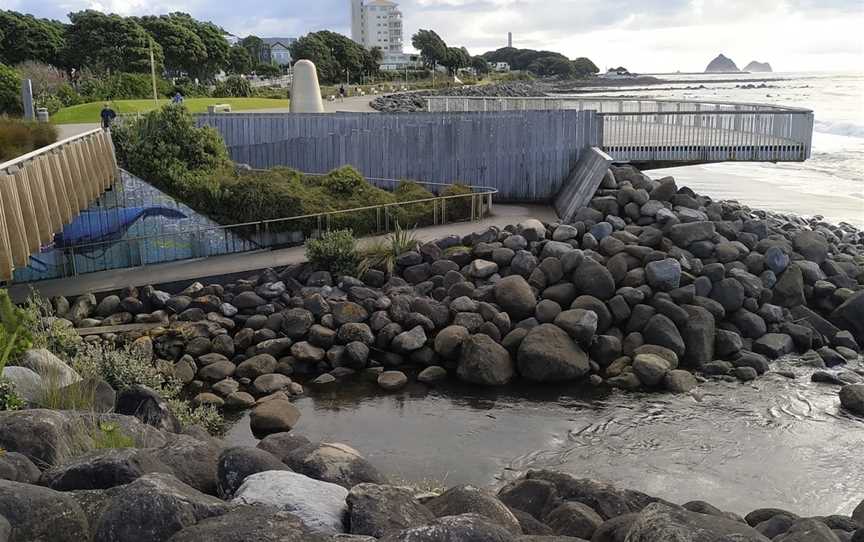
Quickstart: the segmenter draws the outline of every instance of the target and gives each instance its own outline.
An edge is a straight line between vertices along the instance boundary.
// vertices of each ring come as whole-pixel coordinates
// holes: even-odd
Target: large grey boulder
[[[498,492],[498,498],[511,509],[520,510],[529,514],[536,519],[541,519],[558,504],[560,500],[555,485],[548,481],[520,478],[509,483]]]
[[[253,433],[264,435],[275,433],[290,431],[297,423],[301,415],[299,409],[286,399],[275,398],[258,404],[252,411],[250,415],[250,425]]]
[[[87,518],[81,507],[71,495],[38,486],[6,480],[0,480],[0,517],[5,518],[13,528],[10,541],[15,542],[47,541],[58,542],[78,542],[90,539],[91,533]]]
[[[660,314],[654,314],[649,320],[642,332],[646,344],[650,344],[662,346],[672,351],[681,359],[685,352],[685,343],[680,333],[674,323],[667,316]]]
[[[476,514],[462,514],[458,515],[442,517],[427,525],[412,528],[388,535],[380,539],[381,542],[518,542],[519,538],[513,533],[504,528],[493,523],[483,516]],[[577,540],[571,542],[582,542]]]
[[[574,340],[585,346],[590,345],[598,328],[599,319],[597,313],[593,311],[582,309],[571,309],[560,312],[554,320],[554,324],[564,330]]]
[[[653,288],[657,290],[666,291],[674,289],[679,287],[682,272],[680,263],[676,260],[671,258],[650,262],[645,268],[647,282]]]
[[[337,443],[321,442],[299,446],[294,449],[283,458],[284,462],[294,470],[312,478],[340,485],[346,488],[350,488],[360,483],[388,484],[387,478],[355,449],[345,444]]]
[[[466,338],[462,344],[461,353],[457,370],[458,377],[467,382],[488,386],[500,386],[508,383],[514,376],[514,364],[507,350],[486,334],[477,334]]]
[[[839,394],[841,405],[850,412],[864,417],[864,384],[851,384],[845,386],[841,389]]]
[[[0,479],[24,483],[35,484],[39,479],[41,473],[34,463],[21,453],[5,451],[0,456]]]
[[[283,471],[270,471],[249,475],[238,490],[232,502],[236,504],[269,505],[298,516],[309,528],[328,533],[340,533],[345,532],[344,520],[347,512],[346,498],[348,494],[348,490],[338,485],[313,479],[298,473]]]
[[[425,330],[422,326],[418,325],[409,330],[398,334],[391,343],[391,348],[398,353],[409,353],[419,349],[425,345],[427,338]]]
[[[529,242],[538,241],[545,239],[546,233],[546,229],[542,222],[536,219],[528,219],[517,224],[516,231],[518,235],[520,235]]]
[[[840,325],[854,334],[859,345],[864,345],[864,290],[854,294],[847,299],[832,313],[831,317]]]
[[[232,507],[227,503],[200,492],[169,475],[160,473],[151,473],[141,477],[131,483],[108,490],[107,498],[95,527],[95,540],[99,542],[148,542],[167,539],[175,533],[204,519],[225,513]]]
[[[95,450],[49,469],[42,473],[39,484],[60,491],[105,489],[130,483],[146,474],[159,472],[173,475],[173,470],[161,462],[150,451],[134,448]]]
[[[594,260],[590,258],[585,258],[579,266],[572,272],[572,281],[576,289],[577,295],[589,295],[604,301],[610,299],[615,293],[615,281],[607,268]]]
[[[813,231],[801,231],[792,238],[794,249],[806,259],[821,265],[827,258],[829,247],[828,243],[824,236],[817,232]]]
[[[41,376],[29,368],[14,366],[8,366],[2,369],[2,378],[12,383],[16,394],[30,405],[38,404],[44,393],[44,387]]]
[[[699,241],[710,240],[716,235],[716,228],[714,222],[704,221],[691,222],[673,225],[670,229],[669,234],[670,239],[678,246],[682,248],[686,248],[693,243]]]
[[[346,501],[348,508],[350,532],[354,534],[366,535],[380,538],[390,533],[426,524],[434,520],[435,516],[429,509],[415,499],[412,490],[402,487],[365,483],[351,487]]]
[[[459,485],[449,489],[439,496],[427,502],[427,506],[437,518],[471,513],[480,515],[489,521],[504,528],[514,534],[521,534],[521,528],[517,518],[513,514],[497,497],[485,491],[469,485]]]
[[[714,316],[703,307],[688,305],[683,308],[687,311],[688,317],[686,325],[680,330],[685,346],[685,352],[682,361],[689,366],[697,368],[715,359],[715,339],[716,329]]]
[[[643,385],[647,387],[655,387],[660,385],[663,381],[670,368],[668,361],[657,355],[653,354],[638,354],[633,361],[633,371]]]
[[[452,360],[458,357],[463,343],[470,335],[468,329],[463,326],[451,325],[439,331],[434,340],[434,348],[436,352],[445,359]]]
[[[496,300],[503,310],[508,313],[514,322],[533,316],[536,306],[537,301],[533,291],[527,281],[520,275],[512,275],[499,280],[494,287],[494,292]]]
[[[271,506],[258,505],[254,506],[240,506],[222,515],[205,519],[190,527],[185,528],[170,538],[170,542],[329,542],[333,540],[327,536],[310,532],[298,517]]]
[[[32,349],[24,352],[22,356],[17,362],[18,365],[28,368],[39,374],[42,379],[47,383],[51,383],[52,387],[61,387],[69,385],[82,379],[73,369],[47,349]]]
[[[747,524],[722,517],[698,513],[660,503],[654,503],[645,507],[633,523],[627,537],[627,542],[713,542],[727,535],[737,535],[740,542],[768,542],[769,540]]]
[[[519,372],[523,378],[537,382],[555,382],[578,379],[588,373],[590,368],[587,355],[570,337],[565,331],[553,324],[542,324],[531,329],[521,343],[517,353],[517,365]]]
[[[773,538],[773,542],[840,542],[844,539],[839,538],[825,523],[816,518],[807,518],[795,521],[785,533]]]
[[[259,448],[239,446],[224,449],[221,453],[218,460],[218,491],[220,496],[225,499],[230,499],[248,476],[259,472],[285,470],[290,471],[291,469],[271,453]]]
[[[603,518],[587,505],[579,502],[564,502],[547,515],[544,521],[556,534],[566,536],[590,540],[599,526],[603,523]]]
[[[213,495],[218,493],[218,460],[224,443],[216,439],[208,438],[197,439],[187,435],[174,435],[166,444],[159,446],[153,443],[148,442],[143,445],[149,446],[146,450],[153,454],[157,460],[171,468],[177,478],[182,482],[206,494]]]
[[[801,305],[805,305],[806,301],[804,291],[804,278],[800,267],[794,264],[787,267],[785,271],[780,275],[773,289],[772,303],[784,307],[790,308]]]

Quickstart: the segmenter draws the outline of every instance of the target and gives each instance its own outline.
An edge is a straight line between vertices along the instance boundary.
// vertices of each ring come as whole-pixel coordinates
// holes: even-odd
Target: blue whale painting
[[[175,208],[160,206],[149,206],[147,207],[128,207],[105,210],[83,212],[71,223],[65,226],[62,231],[56,234],[54,238],[54,246],[58,248],[65,248],[77,245],[102,242],[120,239],[132,225],[142,217],[161,216],[168,218],[181,219],[188,216]]]

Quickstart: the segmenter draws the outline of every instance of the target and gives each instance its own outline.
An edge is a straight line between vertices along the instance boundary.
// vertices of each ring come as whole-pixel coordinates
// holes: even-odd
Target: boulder
[[[573,271],[572,278],[572,282],[576,289],[577,295],[589,295],[604,301],[608,300],[615,295],[615,282],[611,274],[607,268],[594,260],[590,258],[585,258],[579,266]]]
[[[832,320],[836,321],[839,325],[850,331],[854,334],[859,345],[864,344],[864,291],[860,291],[847,298],[844,302],[835,309],[831,316]]]
[[[408,383],[408,379],[404,372],[392,370],[390,371],[385,371],[378,375],[377,380],[378,385],[383,389],[389,391],[395,391],[403,388]]]
[[[457,372],[458,377],[467,382],[488,386],[500,386],[508,383],[514,377],[514,364],[507,350],[486,334],[476,334],[465,339],[462,345]]]
[[[44,385],[40,376],[34,371],[26,367],[8,366],[2,369],[2,378],[12,383],[16,394],[27,403],[31,405],[36,405],[42,400],[44,392]]]
[[[560,312],[554,320],[554,324],[564,330],[573,340],[585,345],[590,345],[597,331],[599,321],[598,316],[594,311],[582,309],[573,309]]]
[[[346,531],[343,520],[347,512],[346,499],[349,491],[338,485],[313,479],[298,473],[283,471],[269,471],[249,475],[236,493],[232,504],[268,505],[297,516],[311,529],[327,533],[341,533]]]
[[[839,395],[841,405],[850,412],[864,417],[864,384],[850,384],[841,388]]]
[[[0,479],[23,483],[36,484],[40,477],[40,472],[36,465],[23,454],[15,452],[4,451],[0,456]]]
[[[517,519],[507,507],[497,497],[485,491],[469,485],[458,485],[449,489],[439,496],[425,503],[430,511],[438,518],[463,514],[476,514],[514,534],[521,534],[521,528]]]
[[[529,219],[517,224],[516,233],[524,238],[527,242],[539,241],[545,239],[546,233],[546,229],[543,223],[536,219]]]
[[[693,512],[661,503],[652,503],[643,509],[633,523],[627,537],[627,542],[715,542],[728,535],[735,535],[739,538],[728,539],[744,542],[768,542],[769,540],[753,528],[744,523],[721,517]]]
[[[181,482],[171,475],[160,473],[151,473],[141,477],[131,483],[108,490],[97,521],[94,527],[95,540],[109,542],[139,542],[168,539],[173,534],[206,518],[220,515],[228,511],[231,506],[218,499],[204,494]]]
[[[463,343],[470,335],[469,331],[463,326],[451,325],[439,331],[434,340],[434,351],[445,359],[452,360],[458,357]]]
[[[649,320],[642,332],[645,343],[662,346],[674,352],[679,358],[683,357],[685,350],[685,343],[680,333],[674,323],[667,316],[660,314],[654,314]]]
[[[590,540],[599,526],[604,522],[603,518],[587,505],[579,502],[564,502],[546,516],[544,522],[552,529],[555,534]]]
[[[193,526],[188,527],[171,537],[170,542],[332,542],[330,538],[310,532],[300,519],[294,515],[271,506],[259,505],[255,506],[239,506],[225,514],[204,519]]]
[[[828,243],[824,236],[817,232],[813,231],[801,231],[792,238],[794,250],[803,256],[804,258],[817,264],[822,264],[827,258],[829,247]]]
[[[498,498],[511,509],[521,510],[540,520],[560,503],[556,486],[549,481],[520,478],[509,483],[498,492]]]
[[[346,499],[351,533],[381,538],[388,534],[423,525],[434,520],[435,516],[431,511],[415,499],[412,491],[406,488],[368,483],[360,483],[351,488]]]
[[[8,524],[15,528],[9,540],[13,542],[45,541],[58,542],[78,542],[91,539],[91,533],[87,517],[79,504],[71,495],[43,487],[7,480],[0,480],[0,518],[5,518],[0,524],[0,535]]]
[[[495,298],[502,309],[510,316],[513,321],[518,321],[533,316],[535,311],[537,301],[533,291],[527,281],[520,275],[513,275],[503,278],[496,283],[494,287]]]
[[[132,385],[122,390],[117,396],[115,408],[115,413],[134,416],[144,423],[165,431],[179,433],[182,428],[180,423],[171,411],[166,400],[152,389],[142,385]]]
[[[296,471],[312,478],[340,485],[348,489],[361,483],[385,484],[389,483],[386,477],[381,473],[355,449],[345,444],[321,442],[317,444],[309,444],[298,446],[284,456],[283,460],[289,466]]]
[[[668,291],[679,287],[682,272],[680,263],[677,260],[670,258],[650,262],[645,266],[646,278],[649,285],[656,290],[664,291]]]
[[[770,359],[775,359],[794,352],[795,346],[792,337],[784,333],[767,333],[753,342],[753,351],[760,354],[764,355]]]
[[[86,453],[60,465],[55,466],[45,471],[40,478],[40,485],[59,491],[105,489],[130,483],[148,473],[157,473],[173,474],[173,470],[156,458],[154,454],[146,450],[133,448],[122,448],[120,449],[100,449]]]
[[[17,365],[30,369],[39,375],[43,381],[49,383],[54,387],[64,387],[82,379],[73,369],[47,349],[32,349],[24,352],[20,359],[17,361]]]
[[[784,307],[792,308],[801,305],[805,305],[806,301],[804,291],[804,281],[803,274],[800,267],[796,265],[790,265],[779,277],[773,288],[772,303]]]
[[[744,288],[739,281],[733,278],[726,278],[714,284],[710,294],[710,298],[719,303],[723,308],[727,314],[734,312],[742,308],[745,297],[745,292]]]
[[[696,222],[683,223],[673,225],[669,231],[669,237],[678,247],[685,248],[698,241],[712,240],[716,233],[715,223],[708,221],[698,221]]]
[[[680,330],[685,347],[684,355],[682,361],[690,367],[698,368],[715,359],[715,344],[716,336],[715,317],[703,307],[688,305],[684,307],[688,316],[686,325]]]
[[[517,357],[517,364],[520,375],[525,379],[537,382],[554,382],[578,379],[588,373],[590,368],[587,355],[573,341],[567,333],[559,327],[552,324],[542,324],[530,330],[519,346]]]
[[[673,370],[666,373],[664,380],[664,386],[666,390],[672,393],[686,393],[698,386],[698,382],[695,376],[688,371],[682,370]]]
[[[250,426],[254,434],[266,435],[272,433],[276,433],[289,431],[298,423],[301,413],[291,402],[286,399],[278,399],[278,398],[259,403],[252,411],[250,415]]]
[[[425,345],[427,338],[425,330],[422,326],[418,325],[409,330],[398,334],[391,342],[391,348],[398,353],[408,353],[419,349]]]
[[[839,542],[844,539],[839,538],[829,527],[818,518],[808,518],[806,519],[800,519],[793,523],[786,532],[772,539],[775,542]]]
[[[661,384],[666,376],[670,369],[668,361],[659,356],[652,354],[638,354],[633,361],[633,371],[643,385],[647,387],[655,387]]]
[[[231,499],[236,491],[249,475],[266,471],[292,470],[271,453],[259,448],[238,446],[224,449],[219,456],[217,470],[219,496],[225,499]]]
[[[388,535],[380,539],[380,542],[511,542],[519,542],[515,535],[506,529],[491,522],[483,516],[476,514],[462,514],[458,515],[442,517],[427,525],[412,528]]]

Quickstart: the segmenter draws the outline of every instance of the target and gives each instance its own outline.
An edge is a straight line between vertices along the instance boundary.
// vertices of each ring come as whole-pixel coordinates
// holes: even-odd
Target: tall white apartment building
[[[380,47],[384,53],[385,57],[390,56],[401,55],[403,51],[403,38],[402,15],[398,8],[398,4],[389,0],[351,0],[351,36],[354,41],[366,48]]]

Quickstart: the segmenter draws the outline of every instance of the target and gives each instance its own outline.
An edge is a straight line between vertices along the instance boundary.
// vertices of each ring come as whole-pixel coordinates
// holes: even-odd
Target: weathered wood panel
[[[579,209],[586,206],[597,190],[604,176],[608,171],[613,159],[597,147],[592,147],[585,152],[566,180],[554,202],[555,209],[561,219],[568,223]]]
[[[332,114],[218,114],[197,116],[198,125],[214,127],[222,134],[233,160],[259,168],[287,166],[310,173],[323,173],[344,165],[352,165],[367,177],[409,179],[446,183],[464,183],[498,188],[501,200],[545,201],[557,194],[563,181],[576,164],[583,150],[597,143],[597,119],[593,111],[529,111],[521,112],[438,114],[423,113],[391,114],[336,113]]]

